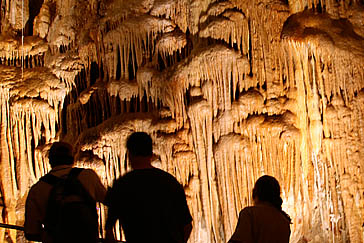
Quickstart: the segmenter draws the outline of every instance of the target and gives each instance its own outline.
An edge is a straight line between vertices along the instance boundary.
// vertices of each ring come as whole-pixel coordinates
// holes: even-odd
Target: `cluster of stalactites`
[[[289,7],[291,12],[294,13],[300,12],[306,9],[314,9],[318,11],[323,11],[337,17],[347,17],[346,12],[354,5],[358,5],[362,4],[362,0],[344,0],[340,1],[332,0],[288,0]]]
[[[14,149],[17,159],[24,163],[23,167],[26,163],[28,167],[24,172],[28,173],[34,184],[38,178],[44,175],[44,170],[47,166],[42,159],[39,161],[37,157],[33,158],[31,154],[26,151],[31,150],[32,146],[37,147],[41,142],[49,143],[53,141],[56,137],[58,114],[47,102],[34,100],[29,100],[23,99],[12,103],[11,113],[12,119],[11,123],[13,127],[13,142]],[[21,195],[25,193],[28,185],[23,186],[25,187],[21,187]],[[25,158],[22,156],[28,156]]]
[[[5,66],[1,65],[1,75],[0,73],[2,91],[0,92],[7,98],[2,100],[2,106],[1,115],[3,128],[8,128],[8,131],[3,131],[1,139],[2,146],[7,149],[2,151],[4,161],[10,162],[2,164],[2,170],[4,173],[4,177],[9,179],[9,182],[14,188],[12,196],[7,195],[7,200],[19,196],[23,196],[28,190],[29,186],[33,183],[49,169],[48,161],[44,161],[43,157],[29,152],[38,147],[51,142],[57,139],[57,132],[60,125],[59,114],[68,90],[60,80],[50,73],[49,69],[42,67],[37,67],[21,71],[20,67]],[[28,180],[20,180],[24,175],[28,175]]]
[[[29,18],[29,0],[7,0],[1,2],[1,7],[3,10],[1,16],[2,32],[8,31],[11,30],[21,31],[25,26]]]
[[[234,10],[234,5],[230,2],[218,2],[211,5],[208,10],[207,13],[200,18],[200,22],[201,28],[199,32],[199,36],[203,38],[211,38],[215,39],[222,40],[229,44],[233,47],[235,46],[238,50],[241,50],[244,55],[247,55],[249,51],[249,26],[248,19],[244,13],[240,11]]]
[[[43,57],[45,53],[46,53],[48,49],[48,45],[41,39],[37,37],[31,36],[24,37],[24,41],[21,40],[21,38],[14,38],[6,35],[0,36],[0,55],[1,63],[3,64],[15,66],[30,67],[43,66],[43,61],[44,63]]]
[[[120,69],[120,74],[122,78],[129,78],[129,75],[134,76],[137,68],[141,66],[143,59],[151,56],[154,49],[154,43],[153,41],[158,33],[170,32],[175,28],[175,24],[169,20],[147,15],[143,15],[128,19],[119,24],[117,28],[106,33],[103,40],[104,50],[105,50],[103,63],[105,64],[109,77],[115,79],[117,76],[118,69]],[[131,74],[129,74],[129,70],[131,70]]]
[[[159,39],[156,46],[156,50],[157,52],[161,57],[163,61],[164,66],[168,67],[173,65],[177,63],[178,62],[177,57],[178,56],[173,54],[177,53],[181,56],[182,56],[182,52],[185,47],[186,47],[187,43],[186,35],[180,31],[174,31],[165,34]],[[153,58],[153,63],[158,63],[158,60],[155,60],[159,57],[156,53]]]
[[[332,19],[327,15],[319,15],[309,11],[304,12],[291,16],[287,21],[282,32],[282,45],[284,53],[282,56],[282,62],[285,68],[285,74],[290,87],[294,87],[303,78],[297,77],[297,71],[302,70],[304,76],[316,82],[319,95],[324,96],[324,101],[330,103],[332,97],[339,96],[344,99],[345,104],[348,104],[364,86],[364,73],[362,69],[363,54],[363,49],[364,39],[355,33],[350,22],[343,20]],[[335,82],[328,82],[328,80],[335,80]],[[334,30],[335,25],[339,30]]]
[[[241,100],[234,102],[232,108],[219,112],[219,116],[214,118],[212,108],[206,100],[196,100],[189,106],[188,113],[198,163],[201,187],[202,203],[202,209],[205,216],[206,228],[213,233],[216,241],[224,241],[224,237],[232,234],[236,221],[237,212],[245,205],[251,203],[250,193],[254,182],[261,174],[274,174],[281,181],[283,189],[288,193],[295,194],[296,198],[301,189],[300,179],[293,176],[300,173],[300,165],[299,158],[295,155],[299,153],[300,132],[297,126],[296,117],[293,113],[297,104],[293,94],[288,95],[292,99],[282,98],[264,101],[263,96],[256,90],[241,93]],[[252,176],[249,181],[243,180],[242,172]],[[220,222],[224,222],[224,234],[219,233]],[[287,174],[293,175],[289,177],[283,177]],[[226,202],[226,197],[231,199]],[[293,215],[301,213],[297,211]]]
[[[66,91],[68,92],[74,88],[75,84],[75,80],[78,74],[83,70],[84,70],[84,65],[78,55],[79,54],[71,53],[67,53],[63,54],[57,54],[50,56],[47,57],[47,67],[49,67],[51,72],[52,73],[64,83],[66,87]]]
[[[189,16],[188,5],[187,1],[181,0],[165,0],[161,1],[156,1],[151,10],[150,14],[154,16],[165,16],[165,18],[173,20],[180,29],[185,33],[186,33],[188,26],[189,22],[188,20]]]
[[[200,94],[212,104],[212,109],[217,113],[219,109],[223,110],[231,108],[231,97],[237,90],[241,91],[249,88],[255,85],[254,80],[250,79],[247,74],[250,70],[248,60],[240,54],[222,45],[214,45],[201,49],[184,60],[175,67],[159,72],[149,68],[140,69],[137,74],[137,81],[142,90],[145,90],[146,94],[154,100],[161,99],[162,103],[171,109],[172,113],[178,124],[182,125],[187,120],[185,94],[189,87],[202,86]],[[210,66],[210,60],[215,60],[216,65]]]
[[[363,171],[357,167],[361,167],[359,155],[363,149],[361,142],[363,138],[360,132],[362,125],[360,121],[363,119],[363,108],[359,101],[362,95],[364,77],[362,69],[363,55],[363,38],[353,30],[353,26],[348,20],[336,19],[326,14],[318,14],[313,11],[307,11],[291,16],[285,24],[282,33],[282,62],[284,66],[284,74],[287,79],[287,87],[296,87],[299,94],[305,94],[297,96],[297,109],[300,115],[297,126],[302,130],[301,155],[303,159],[303,174],[307,181],[311,181],[313,186],[307,188],[307,193],[304,197],[310,199],[310,207],[318,208],[321,219],[315,217],[315,213],[306,213],[312,219],[310,224],[313,228],[315,224],[320,225],[322,231],[321,238],[329,238],[334,241],[341,241],[362,242],[362,230],[358,225],[364,214],[363,207],[358,203],[364,200],[360,193],[363,192],[362,179]],[[307,226],[302,225],[302,229],[310,234]],[[337,230],[347,228],[339,234]],[[350,198],[356,198],[356,203]],[[330,182],[329,178],[336,178]]]
[[[242,26],[238,30],[242,31],[242,50],[247,56],[251,64],[251,73],[258,82],[258,84],[265,97],[271,98],[276,97],[284,93],[285,88],[283,83],[281,70],[282,64],[279,58],[280,54],[280,36],[282,29],[284,23],[290,14],[289,7],[284,1],[247,1],[232,0],[220,2],[214,5],[222,7],[216,8],[220,11],[215,11],[214,15],[221,13],[220,15],[229,16],[225,21],[234,21],[234,25],[238,25],[234,20],[237,16],[245,21],[238,24]],[[263,86],[267,88],[262,89]]]

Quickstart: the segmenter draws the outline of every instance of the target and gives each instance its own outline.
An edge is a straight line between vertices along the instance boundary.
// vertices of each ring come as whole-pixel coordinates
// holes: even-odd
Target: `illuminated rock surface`
[[[359,0],[232,0],[228,1],[200,0],[23,0],[1,0],[0,73],[0,172],[2,223],[23,225],[24,202],[30,186],[49,170],[47,152],[52,142],[62,139],[75,144],[77,165],[95,169],[107,186],[130,169],[125,160],[125,139],[132,131],[145,131],[151,134],[155,143],[155,152],[160,158],[155,165],[173,174],[184,185],[194,221],[194,228],[189,242],[227,242],[235,227],[239,210],[252,203],[251,193],[255,180],[263,174],[275,175],[282,187],[283,207],[293,219],[291,242],[349,242],[360,243],[364,241],[364,75],[364,2]],[[0,229],[0,242],[26,242],[23,236],[15,231]],[[99,216],[105,218],[104,208]]]

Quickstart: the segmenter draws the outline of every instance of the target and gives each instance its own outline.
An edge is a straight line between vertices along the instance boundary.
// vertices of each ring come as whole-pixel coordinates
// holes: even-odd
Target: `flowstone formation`
[[[185,189],[193,220],[194,228],[189,242],[226,242],[234,231],[239,211],[252,203],[251,191],[257,178],[264,174],[275,175],[282,187],[283,208],[293,219],[291,242],[347,242],[362,243],[364,237],[364,142],[364,0],[232,0],[228,1],[200,0],[1,0],[0,73],[0,149],[1,223],[23,225],[25,199],[30,186],[51,169],[46,155],[52,142],[64,140],[74,144],[78,166],[94,168],[107,186],[130,169],[126,160],[125,138],[134,131],[145,131],[153,137],[155,152],[159,157],[155,165],[175,175]],[[20,231],[0,229],[0,242],[27,242]],[[100,210],[101,223],[105,218],[105,207]],[[124,238],[118,225],[116,230],[119,238]]]

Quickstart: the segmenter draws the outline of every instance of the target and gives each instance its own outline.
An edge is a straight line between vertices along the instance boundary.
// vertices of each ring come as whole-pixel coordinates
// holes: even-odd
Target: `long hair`
[[[291,222],[291,219],[288,214],[283,211],[282,209],[282,205],[283,201],[280,195],[281,192],[279,183],[274,177],[266,175],[265,175],[261,177],[256,181],[253,191],[253,199],[257,198],[258,200],[263,202],[267,202],[271,204],[276,208]]]

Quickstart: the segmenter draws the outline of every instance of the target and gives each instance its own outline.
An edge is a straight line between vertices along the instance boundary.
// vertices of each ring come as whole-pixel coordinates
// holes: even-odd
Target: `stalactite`
[[[199,85],[201,78],[210,82],[214,85],[214,89],[206,89],[209,91],[214,90],[219,95],[204,94],[212,104],[219,104],[219,107],[213,107],[214,113],[221,109],[230,109],[231,105],[230,95],[238,89],[246,89],[254,85],[249,79],[245,79],[245,73],[249,72],[249,64],[246,59],[236,52],[221,45],[207,47],[196,53],[194,53],[187,59],[178,65],[178,73],[175,68],[168,69],[160,73],[156,72],[151,69],[143,69],[138,72],[137,76],[137,80],[151,97],[160,98],[164,104],[170,107],[178,124],[182,124],[187,118],[184,113],[185,108],[183,95],[188,86]],[[210,59],[215,59],[218,65],[214,66],[209,65]],[[196,73],[191,74],[189,70],[197,70]],[[232,87],[229,82],[233,83]],[[233,80],[230,79],[233,75]]]
[[[219,200],[221,203],[221,213],[223,217],[224,232],[228,235],[223,238],[230,236],[234,232],[237,221],[237,212],[239,212],[243,206],[252,201],[247,199],[247,196],[252,189],[250,184],[247,180],[245,181],[240,179],[249,174],[248,168],[251,168],[250,149],[248,139],[232,132],[221,137],[214,148],[214,152],[218,186],[219,190]],[[224,239],[225,241],[229,239]]]
[[[43,3],[39,14],[35,17],[34,22],[34,35],[38,35],[40,38],[44,38],[47,36],[50,24],[51,24],[51,13],[49,4],[45,3]]]
[[[321,11],[326,12],[336,17],[340,17],[347,16],[347,12],[351,10],[349,9],[354,6],[354,8],[358,7],[363,3],[359,0],[345,0],[341,1],[329,0],[300,0],[296,1],[292,0],[289,0],[288,2],[291,12],[294,13],[300,12],[305,10],[306,9],[313,9],[317,11]]]
[[[6,11],[7,19],[13,28],[17,30],[20,30],[24,28],[27,21],[29,17],[29,0],[12,0],[14,1],[9,1],[6,5],[10,7],[9,11]]]
[[[217,191],[214,164],[212,160],[212,142],[211,138],[212,130],[212,107],[204,100],[197,101],[189,107],[188,114],[190,120],[193,139],[197,160],[199,164],[199,175],[201,191],[202,209],[201,213],[204,221],[205,229],[197,229],[203,231],[205,230],[213,232],[203,241],[212,242],[219,242],[223,240],[224,236],[220,234],[219,229],[220,214],[219,213],[219,200],[217,200]]]
[[[19,59],[18,64],[20,67],[20,61],[22,54],[26,58],[33,56],[39,56],[44,55],[44,53],[48,51],[48,46],[43,40],[38,37],[32,36],[25,36],[23,44],[20,38],[15,38],[12,36],[4,34],[0,38],[0,58],[8,60],[15,59],[13,58]]]
[[[282,38],[288,41],[283,44],[286,48],[293,43],[289,40],[302,41],[308,44],[309,51],[319,64],[320,69],[316,70],[318,73],[319,81],[324,82],[317,85],[324,88],[319,92],[324,94],[328,100],[333,94],[341,94],[343,90],[343,98],[347,101],[352,99],[355,93],[364,87],[361,81],[363,76],[361,66],[362,55],[361,54],[363,39],[354,32],[349,22],[344,20],[336,20],[325,14],[319,15],[308,11],[291,16],[286,23],[282,33]],[[323,44],[317,45],[318,42],[325,43],[325,48],[320,48]],[[333,31],[334,26],[338,26],[340,31]],[[326,82],[326,80],[334,80],[339,80],[336,82]],[[295,48],[300,48],[299,43]],[[355,76],[359,78],[351,78]],[[304,17],[305,22],[302,21]]]
[[[174,21],[180,29],[184,32],[186,32],[188,27],[189,21],[189,16],[188,5],[186,1],[182,0],[173,1],[169,0],[163,0],[159,1],[156,1],[153,6],[151,10],[150,14],[154,16],[163,16],[165,15],[167,19],[170,19]]]
[[[281,64],[279,59],[280,53],[279,49],[281,41],[279,37],[284,23],[289,15],[289,7],[282,1],[252,1],[253,3],[242,1],[231,0],[234,6],[245,13],[249,28],[248,34],[249,51],[248,55],[250,59],[252,73],[254,73],[255,79],[258,80],[260,87],[266,86],[266,89],[262,89],[269,97],[273,97],[282,92],[283,92],[283,82],[280,73]],[[272,25],[266,24],[268,23],[275,23]]]
[[[184,34],[176,31],[172,32],[170,32],[163,35],[158,41],[156,46],[156,50],[159,52],[162,57],[165,66],[168,66],[167,57],[169,56],[173,56],[174,53],[177,52],[181,54],[183,48],[186,46],[187,42],[186,38]],[[172,65],[176,63],[178,61],[172,60],[174,61],[170,64]]]
[[[307,117],[300,126],[305,127],[309,124],[311,148],[306,147],[308,153],[312,153],[315,187],[315,197],[313,204],[317,199],[317,204],[320,211],[318,220],[326,222],[331,221],[329,225],[323,229],[320,238],[343,239],[348,237],[344,234],[340,236],[335,235],[335,221],[341,218],[346,221],[349,232],[350,241],[359,242],[361,237],[355,222],[360,221],[362,216],[361,209],[355,207],[349,196],[356,194],[347,190],[341,194],[343,198],[335,198],[329,197],[331,192],[330,185],[324,180],[327,175],[328,167],[327,162],[321,159],[321,145],[323,136],[341,141],[343,137],[347,137],[352,127],[347,125],[352,112],[347,105],[351,103],[356,94],[362,87],[362,75],[357,67],[357,60],[361,60],[361,56],[356,51],[361,48],[362,38],[357,36],[348,23],[343,20],[335,20],[324,14],[318,14],[307,11],[306,12],[291,16],[287,21],[282,33],[284,47],[293,48],[289,53],[301,53],[288,61],[288,72],[293,74],[286,74],[289,79],[294,78],[299,92],[305,91],[306,100],[300,99],[302,103],[299,107],[305,109],[307,105]],[[344,161],[356,153],[347,149],[337,151],[343,155],[334,156]],[[349,162],[346,168],[339,169],[336,173],[345,178],[351,166]],[[351,216],[345,216],[337,209],[333,209],[333,205],[339,205],[340,200],[344,201],[341,207]],[[333,25],[342,27],[343,32],[332,32]],[[347,185],[347,180],[341,179],[343,190]],[[336,52],[330,52],[329,48],[335,48]],[[356,61],[349,64],[348,58]],[[293,68],[289,67],[292,62],[296,66]],[[305,23],[300,19],[305,15]],[[326,48],[321,48],[322,43],[325,43]],[[327,82],[327,80],[339,80],[334,82]],[[357,184],[350,180],[352,186]],[[330,210],[337,213],[329,214]],[[324,114],[323,121],[320,114]],[[294,32],[292,26],[296,26]],[[315,44],[320,41],[321,45]],[[354,74],[357,78],[353,79]],[[331,230],[326,231],[327,227]]]
[[[3,212],[8,214],[6,219],[4,223],[11,222],[16,222],[16,199],[18,195],[18,191],[16,185],[14,160],[11,154],[11,145],[9,136],[10,134],[10,129],[9,122],[10,118],[9,109],[9,90],[1,86],[0,92],[1,108],[1,131],[0,136],[1,140],[1,152],[0,154],[2,163],[0,168],[1,172],[1,187],[3,192],[7,192],[2,195],[4,204]]]
[[[229,9],[223,12],[220,10],[216,10],[213,8],[208,10],[208,14],[212,15],[218,12],[222,12],[220,16],[208,22],[206,22],[207,17],[203,16],[201,20],[205,27],[199,31],[199,36],[206,38],[208,37],[216,39],[221,39],[232,46],[236,45],[237,49],[241,50],[244,55],[248,54],[249,48],[249,31],[248,20],[243,13]],[[220,8],[220,4],[216,7],[216,8]],[[232,8],[234,6],[228,6]]]
[[[112,96],[117,96],[122,100],[129,100],[133,97],[136,97],[138,94],[138,87],[137,83],[128,81],[126,80],[112,80],[107,83],[107,89],[108,93]]]
[[[66,92],[70,91],[74,85],[74,81],[77,76],[81,71],[83,69],[83,65],[81,62],[80,58],[75,54],[57,54],[55,55],[47,57],[50,59],[47,60],[48,66],[53,74],[60,79],[62,79],[66,85]]]
[[[41,139],[42,129],[44,129],[45,137],[47,143],[54,139],[56,135],[54,129],[56,128],[49,125],[55,122],[55,117],[59,114],[56,114],[54,109],[45,102],[33,100],[27,100],[23,99],[13,103],[11,109],[11,115],[14,119],[9,123],[14,127],[18,128],[20,130],[17,133],[20,139],[25,136],[24,144],[20,144],[17,152],[21,158],[24,158],[24,161],[27,161],[28,166],[25,172],[19,174],[28,173],[33,184],[42,174],[37,174],[37,170],[32,166],[39,164],[41,161],[33,161],[32,159],[26,151],[31,149],[32,143],[34,147],[37,147]],[[20,191],[21,195],[25,193],[24,188]],[[37,124],[31,123],[32,120],[37,120]],[[13,141],[18,141],[15,136]],[[34,135],[39,133],[39,136]],[[26,159],[24,157],[27,156]]]
[[[146,39],[155,39],[155,37],[158,33],[171,32],[175,27],[172,21],[147,15],[141,15],[124,21],[115,29],[105,34],[104,41],[104,45],[112,48],[114,58],[105,62],[107,68],[108,66],[113,72],[109,72],[110,78],[116,78],[116,73],[118,63],[114,60],[118,54],[117,49],[120,49],[121,73],[122,78],[129,78],[129,65],[133,65],[133,76],[136,71],[135,63],[138,68],[141,64],[144,56],[151,56],[151,49],[154,50],[154,42],[148,43]],[[137,31],[131,31],[133,30],[139,30]]]

